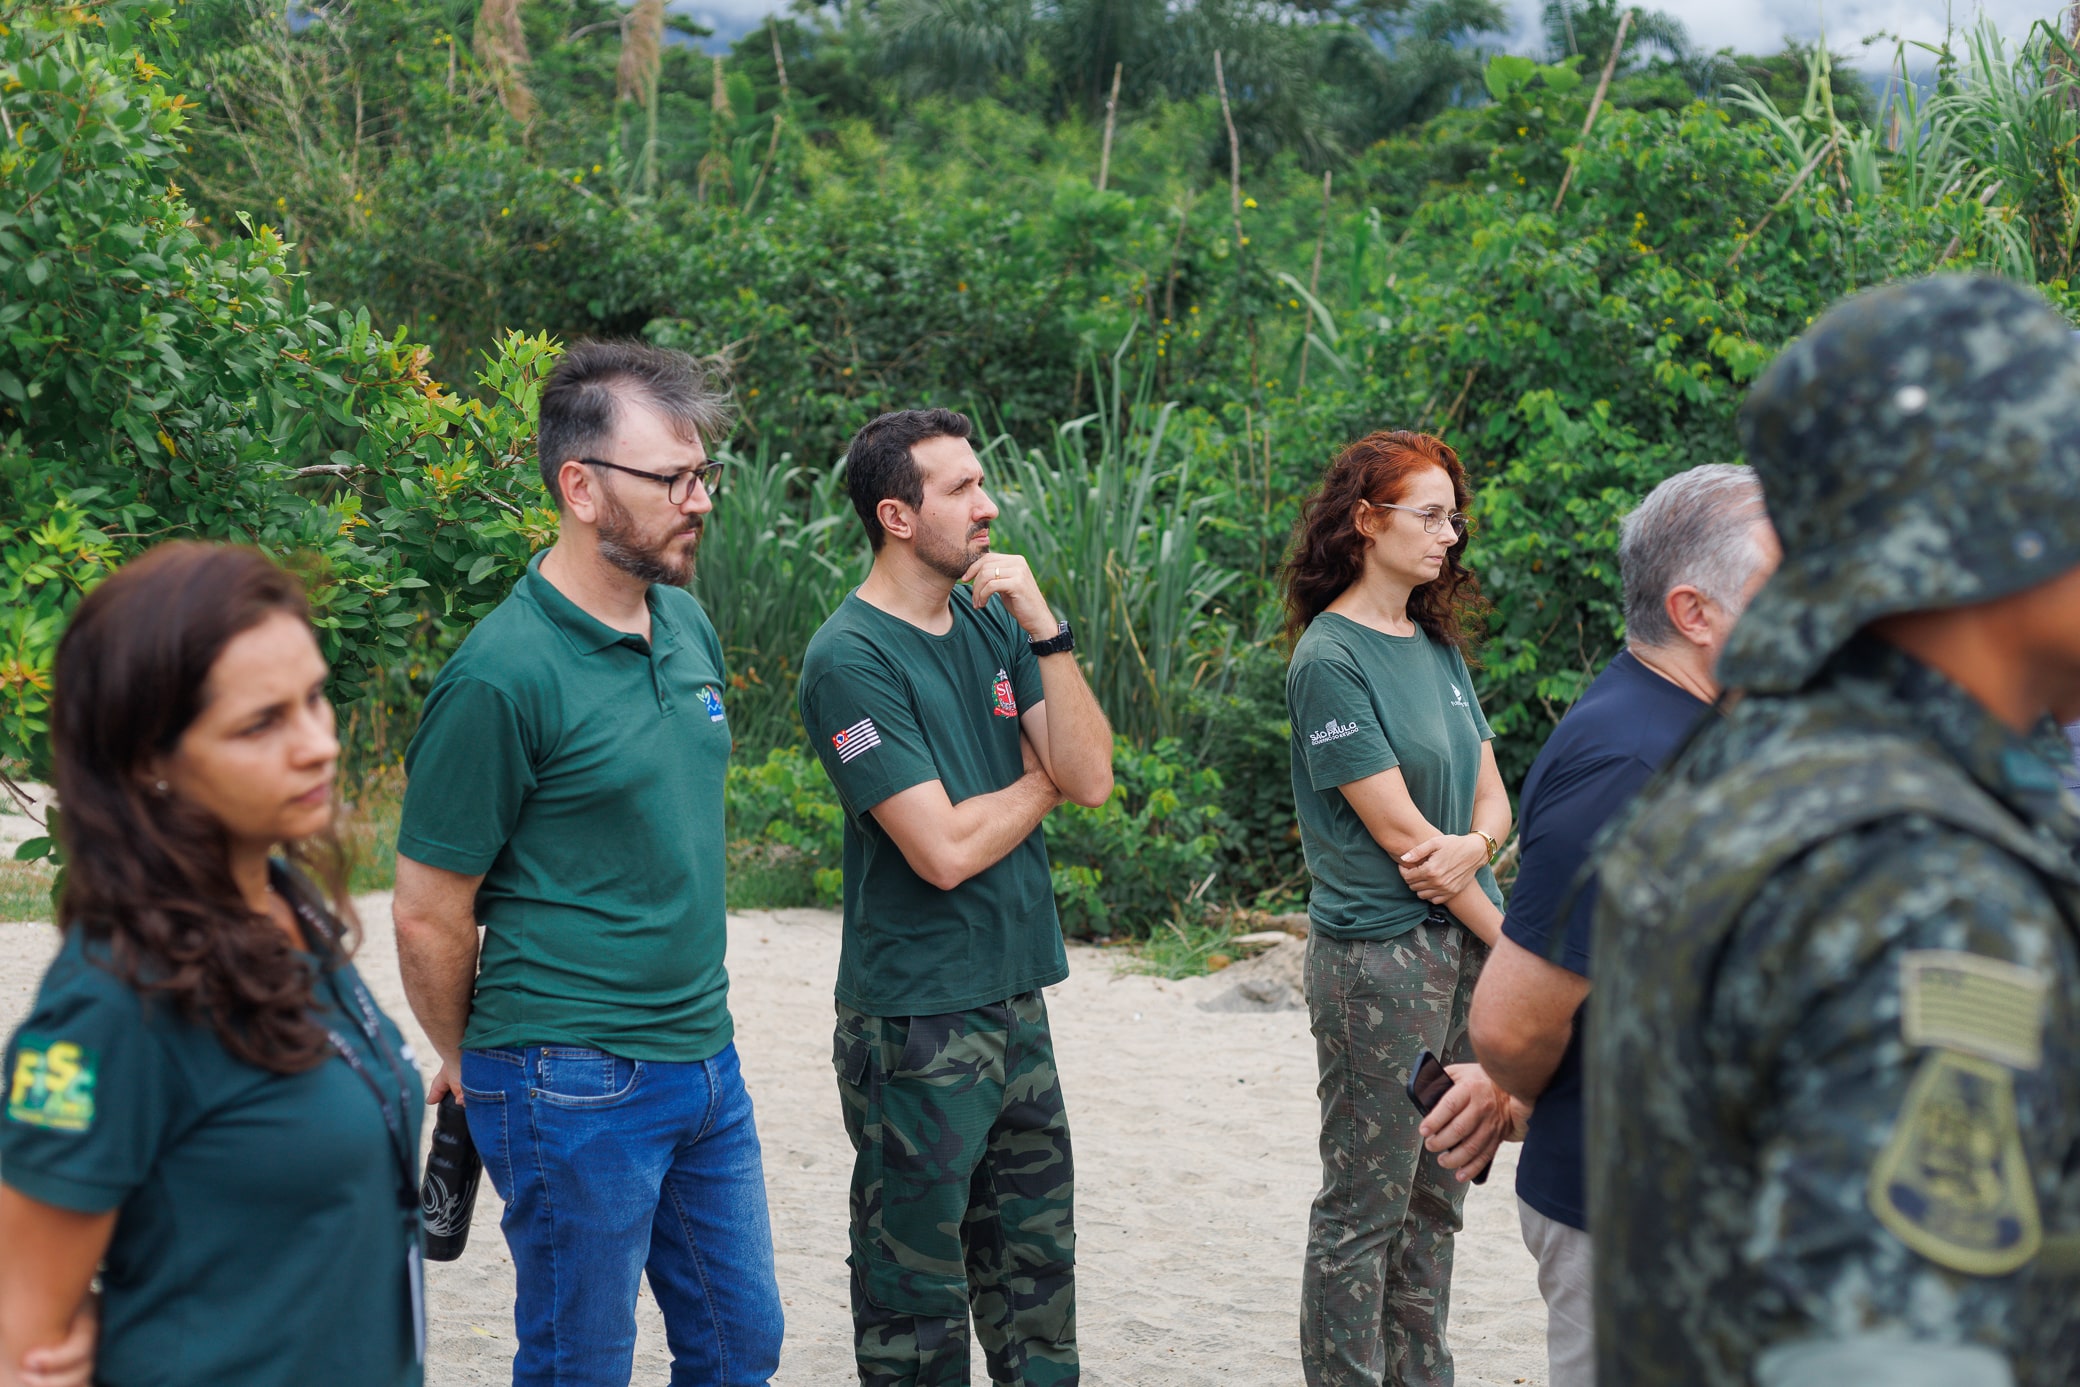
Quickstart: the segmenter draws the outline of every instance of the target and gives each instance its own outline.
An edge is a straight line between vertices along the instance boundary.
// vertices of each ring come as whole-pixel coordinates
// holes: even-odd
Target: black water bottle
[[[452,1261],[460,1257],[465,1247],[483,1164],[472,1140],[463,1108],[450,1093],[439,1102],[435,1129],[421,1188],[421,1211],[425,1237],[425,1258],[430,1261]]]

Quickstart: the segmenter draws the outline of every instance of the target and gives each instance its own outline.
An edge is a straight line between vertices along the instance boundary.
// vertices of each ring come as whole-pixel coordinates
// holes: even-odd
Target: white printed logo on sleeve
[[[880,736],[871,718],[864,718],[857,723],[832,735],[832,742],[842,763],[848,763],[860,755],[880,744]]]
[[[1309,733],[1310,745],[1319,746],[1356,734],[1360,729],[1355,722],[1343,723],[1332,717],[1323,728]]]

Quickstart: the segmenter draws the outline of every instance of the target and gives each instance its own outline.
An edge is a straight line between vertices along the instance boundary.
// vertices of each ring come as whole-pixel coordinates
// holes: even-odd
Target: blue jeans
[[[517,1287],[514,1387],[626,1387],[632,1376],[638,1282],[645,1271],[666,1323],[674,1387],[756,1387],[777,1370],[783,1326],[759,1142],[733,1044],[706,1062],[631,1061],[591,1049],[556,1046],[464,1051],[461,1076],[470,1131],[506,1209],[501,1224],[515,1264]]]

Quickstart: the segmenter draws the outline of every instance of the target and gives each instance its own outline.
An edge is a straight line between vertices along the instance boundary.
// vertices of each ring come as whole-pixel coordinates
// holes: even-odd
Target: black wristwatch
[[[1071,652],[1075,649],[1073,633],[1069,623],[1065,620],[1059,622],[1056,635],[1045,640],[1029,639],[1029,650],[1035,657],[1042,657]]]

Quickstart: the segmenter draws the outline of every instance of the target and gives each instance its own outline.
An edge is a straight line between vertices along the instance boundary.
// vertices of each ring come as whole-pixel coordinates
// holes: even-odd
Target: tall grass
[[[999,438],[989,450],[1003,471],[1003,532],[1028,559],[1051,606],[1072,623],[1092,688],[1118,731],[1140,744],[1182,733],[1188,694],[1209,677],[1217,680],[1233,653],[1232,636],[1212,619],[1216,600],[1240,576],[1204,558],[1200,533],[1226,493],[1167,428],[1176,406],[1152,402],[1146,373],[1131,398],[1126,391],[1124,359],[1132,334],[1112,357],[1110,389],[1101,391],[1096,412],[1060,425],[1047,448],[1015,452],[1008,438]]]
[[[694,589],[716,627],[729,671],[728,712],[739,754],[800,743],[802,736],[795,702],[801,657],[811,636],[865,574],[868,554],[848,500],[840,464],[820,471],[795,465],[788,453],[775,457],[763,441],[753,455],[729,455],[725,485],[702,539]]]
[[[1240,638],[1216,618],[1216,601],[1240,576],[1204,558],[1201,533],[1226,494],[1227,484],[1168,427],[1175,406],[1152,401],[1146,374],[1130,394],[1123,341],[1095,412],[1059,426],[1045,448],[1023,448],[1003,434],[981,445],[988,481],[1003,509],[997,528],[1006,547],[1030,559],[1049,604],[1076,628],[1079,652],[1098,698],[1119,731],[1141,744],[1184,733],[1192,690],[1221,684]],[[847,498],[841,463],[819,471],[761,445],[754,454],[734,457],[700,552],[695,589],[717,628],[730,672],[730,721],[740,757],[801,743],[795,700],[801,656],[814,632],[865,574],[870,557]]]
[[[2040,19],[2012,50],[1991,21],[1983,18],[1962,39],[1962,53],[1953,52],[1948,41],[1939,47],[1921,45],[1937,55],[1944,83],[1926,109],[1931,125],[1949,128],[1962,161],[1977,171],[1983,195],[2015,210],[2028,263],[2010,271],[2025,279],[2070,279],[2080,265],[2080,127],[2080,54],[2068,38]]]
[[[1937,58],[1937,91],[1926,96],[1910,81],[1889,88],[1876,122],[1860,127],[1841,120],[1833,108],[1825,44],[1816,45],[1810,61],[1808,92],[1799,110],[1785,112],[1760,90],[1735,86],[1724,99],[1756,115],[1779,133],[1787,170],[1818,161],[1856,199],[1875,200],[1884,192],[1918,209],[1975,203],[1986,212],[1969,226],[1961,224],[1946,260],[1973,243],[1994,269],[2024,282],[2071,278],[2080,266],[2080,53],[2065,35],[2041,20],[2013,47],[1984,17],[1971,30],[1938,43],[1899,44],[1894,66],[1904,72],[1910,45]]]

